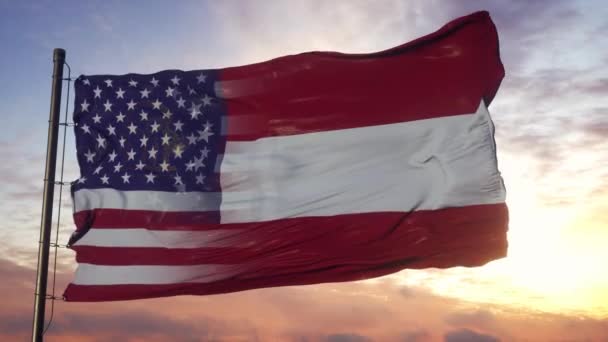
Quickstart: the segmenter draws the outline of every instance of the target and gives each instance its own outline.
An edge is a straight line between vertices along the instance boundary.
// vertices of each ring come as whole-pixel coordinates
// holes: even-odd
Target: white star
[[[92,118],[94,122],[95,123],[100,123],[101,117],[97,114]]]
[[[195,164],[192,160],[187,163],[186,164],[186,171],[193,171]]]
[[[132,123],[127,127],[129,130],[129,134],[135,134],[136,132],[137,126]]]
[[[201,158],[207,158],[210,151],[207,147],[206,145],[201,151]]]
[[[100,177],[100,181],[101,180],[103,184],[109,184],[109,176],[108,178],[106,174],[105,173],[103,177]]]
[[[90,134],[90,128],[86,123],[80,127],[84,132]]]
[[[205,83],[206,79],[207,76],[202,73],[198,76],[197,77],[197,83]]]
[[[204,177],[204,175],[199,173],[196,177],[196,184],[204,184],[205,175]]]
[[[107,128],[107,129],[109,133],[107,134],[111,135],[115,135],[115,132],[116,128],[110,124],[109,124]]]
[[[90,85],[90,81],[88,79],[84,79],[83,82],[83,84],[88,85]]]
[[[114,172],[117,173],[119,172],[123,165],[120,162],[114,166]]]
[[[153,77],[151,81],[150,80],[151,85],[152,83],[154,87],[157,87],[159,83],[160,82]]]
[[[162,144],[163,145],[168,145],[171,138],[167,135],[167,133],[165,133],[165,134],[162,138],[161,136]]]
[[[189,86],[187,88],[189,95],[197,94],[196,93],[196,91],[192,88]]]
[[[100,87],[98,86],[92,91],[95,93],[94,98],[100,98],[101,96],[102,89],[98,88]]]
[[[215,134],[211,131],[207,130],[198,130],[199,137],[199,141],[202,140],[206,140],[204,141],[208,143],[208,141],[209,137],[214,135]]]
[[[182,158],[182,154],[184,153],[183,147],[181,145],[177,145],[173,150],[173,152],[175,156],[174,158],[176,159],[178,158]]]
[[[176,76],[178,75],[175,75],[174,78],[171,79],[172,83],[175,85],[179,85],[179,81],[182,80]]]
[[[180,121],[182,120],[178,120],[178,121],[174,123],[175,129],[176,131],[180,131],[182,130],[182,126],[185,125]]]
[[[90,151],[90,148],[87,153],[84,154],[86,158],[87,162],[93,163],[93,159],[96,154],[95,152]]]
[[[186,101],[182,98],[184,97],[181,97],[177,100],[178,108],[185,108],[185,103]]]
[[[181,176],[180,176],[176,174],[175,178],[174,176],[175,182],[174,186],[175,185],[183,185],[183,183],[181,179]]]
[[[142,109],[141,113],[139,114],[141,118],[142,121],[147,121],[148,119],[148,113],[146,112]]]
[[[162,171],[164,172],[168,172],[168,167],[169,169],[170,164],[167,163],[166,160],[163,160],[163,161],[160,165]]]
[[[132,79],[128,82],[130,87],[136,87],[138,83],[138,82]]]
[[[135,166],[137,170],[142,170],[145,166],[145,164],[140,160],[136,166]]]
[[[124,118],[126,117],[122,112],[118,112],[120,113],[116,116],[116,121],[119,122],[124,122]]]
[[[114,151],[113,151],[108,155],[109,159],[110,162],[114,162],[114,161],[117,156],[116,152]]]
[[[100,172],[103,168],[102,166],[98,166],[94,171],[93,174],[99,174]]]
[[[130,101],[130,102],[127,103],[128,109],[129,110],[134,110],[137,103],[134,102],[132,98]]]
[[[146,179],[147,177],[146,183],[154,183],[154,178],[156,177],[151,171],[150,173],[145,175]]]
[[[165,90],[166,94],[166,97],[173,97],[174,95],[174,93],[175,89],[170,87],[169,87]]]
[[[198,169],[203,167],[205,166],[203,162],[204,158],[204,157],[197,158],[195,155],[194,160],[194,170],[197,171],[198,171]]]
[[[151,126],[151,131],[154,132],[158,132],[158,128],[161,126],[155,121],[154,122]]]
[[[129,183],[129,178],[131,177],[126,171],[123,176],[120,177],[123,179],[123,183]]]
[[[212,101],[212,97],[211,97],[206,94],[205,95],[201,100],[203,101],[204,106],[207,106],[212,104],[211,99]]]
[[[156,150],[154,146],[148,151],[149,155],[150,160],[151,159],[153,159],[151,158],[156,159],[156,155],[158,151]]]
[[[86,98],[81,105],[81,111],[84,112],[88,112],[88,108],[90,105],[86,100]]]
[[[210,131],[213,125],[213,124],[208,121],[206,121],[206,123],[202,126],[204,126],[204,130],[209,131]]]
[[[161,103],[158,98],[151,104],[153,105],[153,109],[157,109],[160,110],[160,106],[162,105],[162,101]]]
[[[128,156],[128,160],[134,160],[135,155],[136,153],[133,149],[132,147],[131,149],[128,153],[127,151]]]
[[[106,139],[102,137],[102,136],[98,134],[98,138],[96,139],[98,143],[98,147],[104,148],[106,144]]]
[[[116,91],[116,95],[117,99],[119,98],[124,99],[124,95],[125,91],[121,89],[120,87],[118,91]]]
[[[149,94],[150,92],[146,87],[144,90],[140,91],[141,95],[141,98],[149,98]]]
[[[104,81],[106,83],[107,87],[112,87],[112,80],[108,79]]]
[[[112,103],[109,102],[109,100],[105,100],[107,101],[103,104],[105,108],[105,111],[111,111]]]
[[[163,112],[163,116],[161,117],[169,119],[172,115],[172,113],[168,108],[167,110],[164,114]]]
[[[189,146],[190,145],[192,145],[196,144],[196,143],[198,139],[194,134],[195,133],[191,133],[190,135],[186,137],[188,141]]]
[[[126,139],[125,138],[121,136],[119,140],[119,142],[122,148],[123,147],[124,149],[124,145],[126,141]]]
[[[192,108],[191,106],[190,111],[191,119],[197,119],[197,116],[201,114],[201,112],[200,110],[201,104],[196,105],[195,103],[192,103]]]

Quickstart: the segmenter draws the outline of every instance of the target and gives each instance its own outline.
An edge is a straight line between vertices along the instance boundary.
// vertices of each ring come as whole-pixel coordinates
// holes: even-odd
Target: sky
[[[204,69],[250,64],[283,55],[315,50],[361,53],[386,49],[434,31],[450,20],[478,10],[488,10],[499,31],[501,55],[507,74],[489,109],[496,127],[499,167],[505,180],[510,217],[508,257],[477,268],[410,270],[370,281],[268,289],[205,297],[190,296],[116,303],[56,303],[48,340],[60,341],[396,341],[608,341],[608,168],[608,3],[604,1],[273,1],[16,1],[0,0],[0,161],[0,269],[3,303],[0,307],[0,340],[25,340],[30,335],[51,81],[53,47],[65,48],[72,77],[85,74],[151,73],[166,69]],[[58,250],[57,293],[61,294],[75,267],[73,251]],[[58,241],[64,244],[73,229],[69,190],[64,188]],[[72,133],[68,131],[65,161],[65,181],[79,178]],[[66,109],[66,85],[61,115]],[[69,117],[73,105],[67,101]]]

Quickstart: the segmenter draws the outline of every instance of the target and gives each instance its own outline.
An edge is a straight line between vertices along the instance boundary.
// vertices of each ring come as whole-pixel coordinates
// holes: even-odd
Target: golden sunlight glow
[[[596,187],[591,178],[588,182],[584,179],[558,180],[553,184],[576,187],[579,193],[574,196],[571,203],[562,205],[548,205],[539,200],[538,184],[522,175],[528,171],[508,168],[519,163],[507,163],[501,167],[509,177],[505,177],[509,188],[508,200],[510,215],[509,248],[508,257],[479,268],[459,268],[437,271],[407,271],[400,274],[401,281],[408,285],[426,285],[434,292],[441,295],[455,297],[468,301],[484,303],[492,305],[501,304],[527,310],[586,315],[601,318],[608,317],[608,272],[601,272],[603,265],[608,265],[608,234],[599,220],[602,205],[592,207],[587,190]],[[598,194],[595,203],[602,201]]]

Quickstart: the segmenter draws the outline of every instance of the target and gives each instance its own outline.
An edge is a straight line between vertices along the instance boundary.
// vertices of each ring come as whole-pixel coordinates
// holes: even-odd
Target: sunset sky
[[[151,73],[166,69],[195,69],[227,67],[258,62],[283,55],[315,50],[361,53],[386,49],[434,31],[450,20],[480,10],[488,10],[498,30],[506,76],[489,110],[496,126],[499,167],[505,180],[510,217],[509,256],[478,268],[408,271],[364,282],[267,289],[207,297],[182,297],[110,303],[56,303],[53,323],[48,332],[49,341],[381,341],[608,341],[608,153],[608,1],[388,1],[129,1],[0,1],[0,161],[0,218],[0,292],[5,297],[0,305],[0,341],[24,340],[30,337],[52,67],[52,48],[63,47],[74,78],[81,74]],[[58,256],[57,295],[61,293],[72,276],[75,265],[72,251],[60,248]],[[64,189],[59,242],[65,244],[73,228],[68,187]],[[67,133],[65,181],[79,178],[72,132]]]

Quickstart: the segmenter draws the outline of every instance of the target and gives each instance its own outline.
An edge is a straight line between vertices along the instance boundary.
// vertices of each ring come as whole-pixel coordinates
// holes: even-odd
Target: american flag
[[[358,280],[389,274],[405,268],[477,266],[506,255],[508,219],[504,186],[497,166],[493,124],[487,110],[504,76],[495,28],[487,12],[479,12],[457,19],[427,36],[379,53],[352,55],[329,52],[310,52],[239,67],[189,71],[169,70],[147,75],[138,74],[81,76],[77,79],[74,117],[77,155],[82,175],[72,186],[76,229],[68,245],[76,252],[78,268],[64,295],[67,301],[108,301],[190,294],[203,295],[267,287]]]
[[[223,108],[214,95],[215,73],[207,71],[186,71],[169,70],[150,75],[131,74],[122,76],[81,76],[76,81],[75,118],[78,159],[82,175],[74,185],[73,190],[111,187],[120,190],[149,190],[183,192],[188,191],[219,192],[219,178],[215,170],[218,152],[222,151],[226,141],[222,141],[221,126]]]

